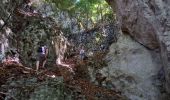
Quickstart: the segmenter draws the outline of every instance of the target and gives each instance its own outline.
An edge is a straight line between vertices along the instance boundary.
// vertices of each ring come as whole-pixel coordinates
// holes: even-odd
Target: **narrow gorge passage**
[[[138,0],[86,0],[19,0],[1,0],[0,3],[0,82],[0,100],[169,100],[170,83],[169,80],[169,19],[170,11],[169,6],[170,2],[167,0],[146,0],[142,1]]]

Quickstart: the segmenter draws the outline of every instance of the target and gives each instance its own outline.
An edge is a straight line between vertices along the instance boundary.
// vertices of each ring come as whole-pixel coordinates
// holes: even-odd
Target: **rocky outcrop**
[[[170,6],[170,1],[168,0],[122,0],[110,1],[112,0],[107,0],[105,1],[111,2],[115,2],[117,7],[116,8],[117,18],[120,26],[123,32],[125,32],[129,34],[137,41],[143,45],[151,49],[153,49],[160,48],[161,52],[162,60],[161,58],[164,67],[166,79],[166,88],[170,93],[170,54],[170,37],[169,39],[170,31],[170,9],[169,4]]]
[[[138,43],[136,42],[127,35],[123,35],[118,39],[117,43],[112,44],[110,48],[110,52],[107,55],[107,61],[109,61],[108,66],[101,69],[100,72],[104,76],[105,76],[110,79],[117,89],[121,91],[131,100],[160,100],[162,99],[161,95],[160,88],[158,88],[161,83],[158,79],[157,75],[162,66],[160,59],[159,53],[155,51],[151,51],[142,46]]]

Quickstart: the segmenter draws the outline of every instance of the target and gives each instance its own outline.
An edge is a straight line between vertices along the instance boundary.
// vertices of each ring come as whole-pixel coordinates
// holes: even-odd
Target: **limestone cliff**
[[[158,88],[157,84],[161,85],[161,82],[158,80],[157,75],[162,66],[160,60],[160,56],[158,55],[160,54],[155,51],[151,51],[142,46],[138,43],[136,42],[127,35],[121,35],[117,42],[117,43],[112,44],[110,48],[110,51],[106,57],[109,62],[107,67],[101,69],[101,73],[105,76],[111,79],[113,83],[117,88],[117,89],[121,91],[131,100],[158,100],[162,99],[161,94],[160,88]]]
[[[170,46],[169,48],[170,42],[170,37],[169,39],[170,31],[170,9],[169,4],[170,6],[170,1],[168,0],[115,0],[117,1],[111,0],[106,0],[113,8],[113,3],[110,2],[115,2],[116,8],[117,18],[120,26],[123,32],[125,32],[129,34],[137,41],[144,46],[153,50],[159,48],[160,48],[160,53],[162,57],[161,61],[162,61],[165,73],[166,81],[166,88],[170,93],[170,58]]]

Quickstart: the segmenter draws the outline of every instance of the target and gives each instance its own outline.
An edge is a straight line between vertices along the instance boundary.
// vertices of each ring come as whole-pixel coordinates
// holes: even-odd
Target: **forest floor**
[[[77,63],[77,58],[69,58],[71,59],[67,59],[63,65],[58,65],[54,64],[52,68],[44,69],[39,70],[38,74],[34,69],[30,68],[20,65],[13,63],[9,63],[1,64],[0,67],[0,86],[1,86],[6,83],[7,80],[12,77],[15,78],[23,77],[30,78],[28,77],[36,76],[38,80],[38,82],[42,82],[43,81],[48,77],[54,78],[63,76],[65,87],[69,88],[72,91],[76,92],[79,95],[76,95],[75,99],[78,100],[82,100],[83,97],[84,95],[87,100],[123,100],[126,98],[120,94],[122,93],[116,91],[116,90],[106,88],[106,87],[99,86],[89,81],[88,79],[82,78],[85,73],[81,72],[81,71],[83,67],[79,67],[82,66],[80,65],[85,66],[87,62],[88,64],[88,60],[86,61],[78,61]],[[0,90],[0,99],[6,98],[5,97],[6,93],[4,92],[8,90]],[[68,65],[70,66],[67,66]]]

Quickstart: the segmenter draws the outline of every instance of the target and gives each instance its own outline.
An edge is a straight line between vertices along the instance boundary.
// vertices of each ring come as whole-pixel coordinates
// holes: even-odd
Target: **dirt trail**
[[[96,85],[95,84],[88,81],[89,80],[82,79],[79,77],[77,76],[80,76],[76,72],[76,64],[75,60],[69,59],[65,62],[65,64],[63,65],[71,65],[69,66],[55,65],[55,67],[51,69],[46,69],[40,70],[38,74],[33,70],[33,69],[22,66],[18,66],[17,64],[7,64],[5,65],[1,64],[0,71],[0,79],[4,81],[1,81],[0,84],[1,86],[4,82],[5,84],[5,79],[10,78],[8,77],[13,77],[13,75],[17,76],[16,78],[21,75],[26,77],[37,76],[37,77],[39,81],[43,81],[47,76],[50,77],[54,77],[63,76],[64,80],[65,86],[71,90],[74,91],[80,95],[77,98],[76,96],[76,100],[83,100],[82,97],[83,95],[88,100],[124,100],[124,97],[120,95],[122,94],[116,92],[116,91],[109,89],[104,88],[106,87],[100,87]]]
[[[68,66],[56,66],[58,67],[57,69],[53,71],[53,74],[61,76],[63,76],[65,82],[67,87],[78,92],[82,95],[86,95],[84,96],[88,99],[86,100],[124,100],[124,97],[120,95],[122,94],[117,92],[114,90],[104,88],[106,87],[102,87],[95,85],[95,84],[88,81],[89,80],[82,79],[79,77],[81,73],[76,73],[76,71],[77,69],[75,60],[69,59],[65,62],[65,64],[63,65],[72,65],[68,67]],[[47,72],[48,75],[52,75],[52,73],[51,72]],[[82,100],[81,97],[80,98],[76,98]]]

